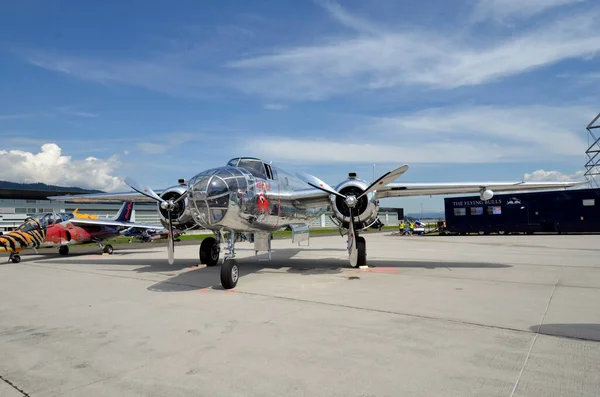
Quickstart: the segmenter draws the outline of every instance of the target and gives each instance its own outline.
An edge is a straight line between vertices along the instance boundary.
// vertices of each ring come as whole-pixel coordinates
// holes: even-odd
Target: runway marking
[[[231,289],[223,291],[223,293],[228,293],[235,292],[235,290],[234,289]]]
[[[208,291],[208,288],[204,288],[200,290],[199,289],[198,293],[204,293]]]
[[[30,397],[30,395],[10,381],[2,376],[1,374],[0,376],[0,380],[4,381],[4,382],[17,391],[26,397]]]
[[[529,349],[526,357],[515,384],[509,397],[513,397],[521,378],[529,358],[535,343],[537,339],[540,334],[539,332],[543,324],[551,303],[555,291],[560,279],[560,276],[556,282],[553,289],[540,323],[535,332],[535,335]]]

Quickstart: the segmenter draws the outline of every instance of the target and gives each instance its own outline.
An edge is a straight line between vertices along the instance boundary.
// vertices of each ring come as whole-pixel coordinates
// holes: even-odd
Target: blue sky
[[[581,179],[588,141],[585,126],[600,110],[598,101],[600,33],[597,27],[600,5],[590,0],[523,0],[407,1],[377,0],[371,2],[314,0],[298,1],[160,1],[96,2],[25,0],[0,4],[0,137],[0,164],[6,180],[33,181],[109,189],[121,188],[125,175],[158,188],[243,155],[263,157],[290,171],[309,171],[333,185],[354,170],[370,182],[374,163],[376,176],[407,162],[410,167],[402,181],[548,180]],[[384,199],[383,205],[402,206],[408,211],[441,210],[443,198]]]

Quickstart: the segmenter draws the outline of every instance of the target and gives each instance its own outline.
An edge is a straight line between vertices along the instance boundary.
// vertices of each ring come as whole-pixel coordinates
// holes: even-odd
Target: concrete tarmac
[[[312,396],[600,396],[600,236],[477,236],[403,237],[385,233],[366,233],[369,269],[348,269],[344,241],[340,236],[312,237],[308,247],[299,247],[288,240],[274,240],[272,262],[267,262],[265,253],[255,257],[251,243],[236,244],[242,275],[234,291],[220,288],[219,267],[198,267],[198,245],[176,245],[176,264],[168,266],[164,244],[116,245],[114,255],[101,255],[95,247],[77,247],[65,258],[52,249],[23,255],[21,264],[0,263],[0,396]]]

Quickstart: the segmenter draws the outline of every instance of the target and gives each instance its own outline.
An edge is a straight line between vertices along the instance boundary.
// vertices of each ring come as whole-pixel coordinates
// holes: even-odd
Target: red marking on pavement
[[[376,272],[381,273],[391,273],[396,274],[400,272],[400,270],[395,268],[385,267],[381,267],[383,268],[376,268],[372,269]]]
[[[198,291],[200,293],[204,293],[208,291],[208,288],[204,288]]]
[[[233,289],[228,289],[230,290],[225,290],[224,293],[228,293],[235,292],[235,290]]]

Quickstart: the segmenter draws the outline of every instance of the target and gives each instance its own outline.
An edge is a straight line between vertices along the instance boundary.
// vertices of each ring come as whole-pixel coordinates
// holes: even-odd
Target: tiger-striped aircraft
[[[45,239],[47,228],[43,227],[35,218],[27,218],[25,222],[18,227],[13,231],[7,233],[0,236],[0,252],[10,252],[9,261],[16,263],[20,262],[20,255],[17,253],[29,248],[39,248]]]
[[[134,202],[125,202],[115,217],[110,219],[93,219],[76,217],[73,213],[58,212],[44,213],[29,218],[15,230],[0,236],[0,252],[10,252],[9,261],[16,263],[20,262],[19,252],[29,248],[36,249],[42,247],[48,247],[59,246],[59,255],[67,255],[69,250],[68,246],[74,244],[97,243],[104,253],[113,254],[113,248],[110,244],[102,245],[106,239],[119,236],[121,231],[130,228],[157,230],[163,226],[139,224],[130,222]]]

